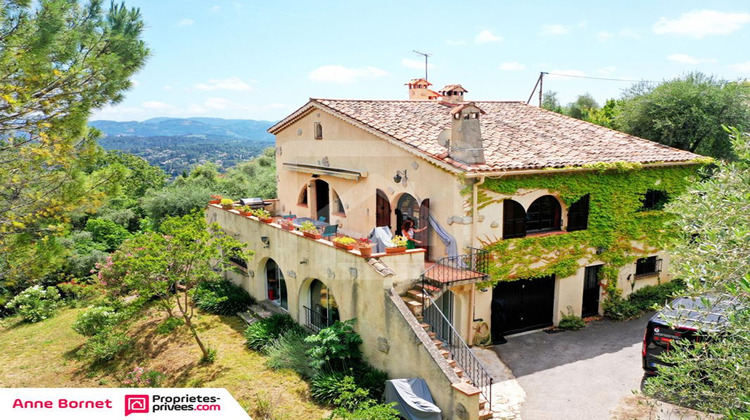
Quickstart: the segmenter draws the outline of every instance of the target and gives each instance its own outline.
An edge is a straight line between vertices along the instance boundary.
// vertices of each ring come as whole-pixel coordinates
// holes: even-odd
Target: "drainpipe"
[[[471,246],[474,247],[478,242],[477,238],[478,208],[478,187],[484,183],[486,179],[486,176],[481,176],[478,181],[475,181],[472,188],[472,216],[471,239]],[[476,285],[472,283],[471,287],[470,300],[469,305],[471,309],[471,315],[468,320],[468,332],[467,337],[469,346],[473,343],[475,332],[473,328],[473,324],[475,317],[475,301]]]

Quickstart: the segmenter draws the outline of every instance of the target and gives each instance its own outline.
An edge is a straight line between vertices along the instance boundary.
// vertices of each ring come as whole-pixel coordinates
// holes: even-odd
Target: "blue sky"
[[[431,53],[429,78],[438,90],[446,84],[461,83],[468,91],[467,100],[527,100],[541,71],[552,73],[545,77],[544,89],[556,91],[563,104],[574,100],[578,94],[589,92],[600,102],[617,96],[633,83],[557,76],[553,74],[606,78],[661,81],[696,70],[730,80],[750,78],[750,3],[745,0],[723,1],[537,1],[325,1],[124,0],[128,6],[139,7],[147,25],[144,37],[153,53],[143,70],[134,77],[134,86],[120,104],[97,111],[92,119],[139,120],[162,116],[183,117],[199,116],[273,120],[281,119],[311,98],[407,99],[406,81],[424,75],[424,59],[411,50]]]

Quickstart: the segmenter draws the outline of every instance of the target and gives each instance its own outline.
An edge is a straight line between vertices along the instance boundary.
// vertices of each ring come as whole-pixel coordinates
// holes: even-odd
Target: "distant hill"
[[[102,120],[92,121],[88,123],[103,132],[104,136],[98,141],[106,150],[122,150],[143,157],[152,164],[160,167],[172,176],[176,176],[200,164],[212,162],[223,170],[259,155],[263,149],[274,145],[274,136],[265,131],[275,122],[251,120],[236,120],[213,118],[190,118],[184,119],[159,117],[140,122],[123,122]]]
[[[270,121],[210,118],[169,118],[161,117],[147,120],[142,122],[132,121],[126,122],[103,120],[90,121],[89,124],[103,132],[108,137],[154,137],[177,136],[206,136],[218,138],[228,138],[263,141],[273,141],[273,136],[265,131],[275,123]]]

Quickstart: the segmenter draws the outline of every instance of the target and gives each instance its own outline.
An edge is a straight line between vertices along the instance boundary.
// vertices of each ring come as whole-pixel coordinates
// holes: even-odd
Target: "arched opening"
[[[288,303],[286,283],[281,269],[273,259],[269,259],[266,263],[266,279],[268,300],[285,309],[288,310]]]
[[[345,217],[346,215],[345,211],[345,207],[338,193],[333,189],[331,189],[331,193],[332,201],[331,209],[332,213],[338,216]]]
[[[521,204],[511,199],[506,199],[503,203],[503,239],[523,237],[526,235],[526,212]]]
[[[309,300],[308,305],[304,305],[305,317],[305,325],[312,330],[316,332],[331,325],[340,319],[338,306],[333,295],[324,283],[314,278],[310,284]]]
[[[301,190],[298,196],[298,201],[297,203],[299,206],[306,207],[308,206],[308,187],[306,183],[305,185]]]
[[[415,228],[419,228],[418,224],[420,212],[420,206],[418,201],[414,197],[409,194],[403,194],[399,199],[397,203],[396,210],[397,219],[396,234],[400,234],[399,232],[404,221],[408,218],[415,222]]]
[[[388,226],[391,230],[391,206],[386,194],[382,190],[378,189],[376,191],[376,227]]]
[[[557,199],[549,194],[536,199],[530,206],[526,214],[526,232],[531,233],[560,230],[561,226],[561,207]]]
[[[315,179],[314,184],[316,205],[315,212],[315,217],[320,220],[326,221],[330,221],[330,211],[329,188],[329,184],[325,181],[319,179]]]
[[[429,198],[425,199],[420,203],[417,199],[409,194],[404,194],[398,199],[395,212],[397,217],[396,235],[401,235],[401,228],[404,221],[410,219],[414,224],[414,237],[418,242],[417,247],[426,249],[425,256],[426,261],[429,257]],[[428,229],[421,230],[424,226]],[[416,232],[418,230],[422,231]]]

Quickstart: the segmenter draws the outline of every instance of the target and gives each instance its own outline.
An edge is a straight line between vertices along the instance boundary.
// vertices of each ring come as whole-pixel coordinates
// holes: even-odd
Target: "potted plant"
[[[264,223],[269,223],[273,222],[273,218],[271,218],[270,213],[264,209],[262,209],[264,208],[254,209],[253,214],[257,217]]]
[[[337,237],[333,239],[333,243],[335,247],[347,250],[352,250],[357,243],[356,239],[346,236],[340,236],[342,237]]]
[[[362,257],[366,258],[370,258],[372,254],[372,250],[373,246],[374,246],[369,239],[363,237],[358,239],[357,242],[359,250],[360,253]]]
[[[244,216],[248,216],[252,215],[253,210],[250,206],[244,205],[246,206],[240,206],[238,209],[240,213],[240,215]]]
[[[228,210],[232,209],[234,205],[234,201],[232,199],[224,198],[225,199],[221,199],[219,204],[225,209]]]
[[[300,229],[306,237],[314,239],[321,239],[321,234],[319,231],[311,221],[306,221],[301,225]]]
[[[220,204],[221,202],[222,197],[219,195],[212,194],[210,197],[211,197],[211,201],[210,199],[209,204]]]
[[[280,221],[280,225],[283,230],[291,231],[294,230],[294,226],[291,219],[283,219]]]
[[[393,236],[392,243],[395,245],[391,247],[386,247],[386,253],[401,253],[406,251],[407,239],[400,235]]]

